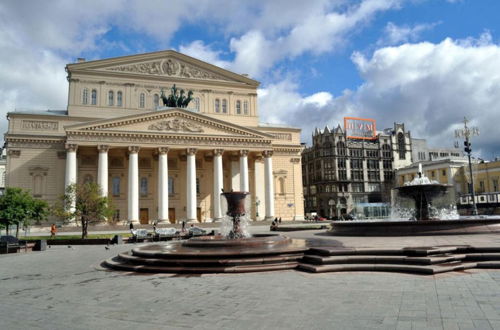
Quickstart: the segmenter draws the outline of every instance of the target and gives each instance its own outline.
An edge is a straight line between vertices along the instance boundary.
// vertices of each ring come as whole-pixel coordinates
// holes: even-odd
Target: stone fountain
[[[250,236],[244,229],[244,222],[246,216],[245,203],[248,192],[227,192],[222,194],[227,199],[227,216],[231,223],[231,228],[227,235],[218,234],[191,238],[187,240],[176,240],[159,243],[145,244],[103,262],[104,266],[118,270],[161,273],[233,273],[295,269],[308,248],[303,240],[292,239],[286,236],[266,234]]]
[[[414,202],[413,210],[414,216],[410,219],[385,219],[365,220],[343,221],[333,221],[330,232],[334,235],[357,236],[389,236],[412,235],[447,234],[488,233],[500,231],[500,218],[480,217],[474,217],[460,218],[457,213],[455,217],[439,218],[432,216],[430,210],[433,205],[433,201],[438,197],[447,194],[451,186],[430,180],[426,176],[422,174],[422,167],[419,163],[418,177],[400,187],[395,188],[401,197],[411,198]]]

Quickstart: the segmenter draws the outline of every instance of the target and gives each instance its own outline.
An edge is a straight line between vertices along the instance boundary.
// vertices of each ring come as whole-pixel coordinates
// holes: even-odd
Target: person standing
[[[51,239],[55,238],[57,232],[57,228],[55,224],[52,224],[50,228],[51,238]]]

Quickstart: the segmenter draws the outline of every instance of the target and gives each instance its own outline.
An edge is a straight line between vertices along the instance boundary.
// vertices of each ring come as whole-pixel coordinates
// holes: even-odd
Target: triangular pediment
[[[65,128],[68,131],[80,131],[119,132],[143,134],[188,135],[212,136],[223,137],[242,137],[267,140],[272,139],[271,135],[214,118],[187,110],[176,108],[168,108],[165,110],[156,111],[143,114],[122,117],[69,126]]]
[[[183,54],[170,50],[108,59],[70,64],[67,67],[69,71],[91,71],[103,73],[120,74],[125,74],[137,76],[148,76],[196,80],[205,80],[238,83],[257,87],[260,83],[243,75],[229,71]]]

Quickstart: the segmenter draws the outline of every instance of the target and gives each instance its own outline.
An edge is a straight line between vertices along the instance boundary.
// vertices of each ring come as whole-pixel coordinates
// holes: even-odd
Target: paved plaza
[[[194,275],[134,274],[104,270],[99,266],[102,261],[134,246],[130,244],[111,246],[108,251],[104,246],[53,246],[45,251],[4,255],[0,255],[0,311],[1,329],[181,329],[185,328],[210,329],[500,329],[500,271],[475,270],[449,273],[436,276],[425,276],[391,273],[335,273],[313,274],[296,271],[216,275]],[[324,235],[324,231],[292,231],[284,234],[297,238],[306,238],[311,245],[365,247],[387,247],[462,244],[491,245],[500,246],[500,235],[491,234],[485,235],[402,237],[336,237]],[[266,231],[265,227],[253,227],[254,232]]]

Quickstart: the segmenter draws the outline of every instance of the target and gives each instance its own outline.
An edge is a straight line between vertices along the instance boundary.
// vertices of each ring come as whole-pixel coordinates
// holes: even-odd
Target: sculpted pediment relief
[[[218,74],[174,58],[166,58],[157,60],[109,67],[104,69],[107,71],[116,71],[130,73],[165,76],[169,77],[190,78],[194,79],[211,80],[229,81],[231,80],[219,74]]]
[[[137,115],[118,118],[67,127],[68,131],[88,131],[111,132],[117,132],[157,134],[200,135],[255,138],[267,140],[271,140],[273,136],[227,122],[215,119],[201,114],[179,109],[173,109],[171,110],[159,111],[146,114]]]

